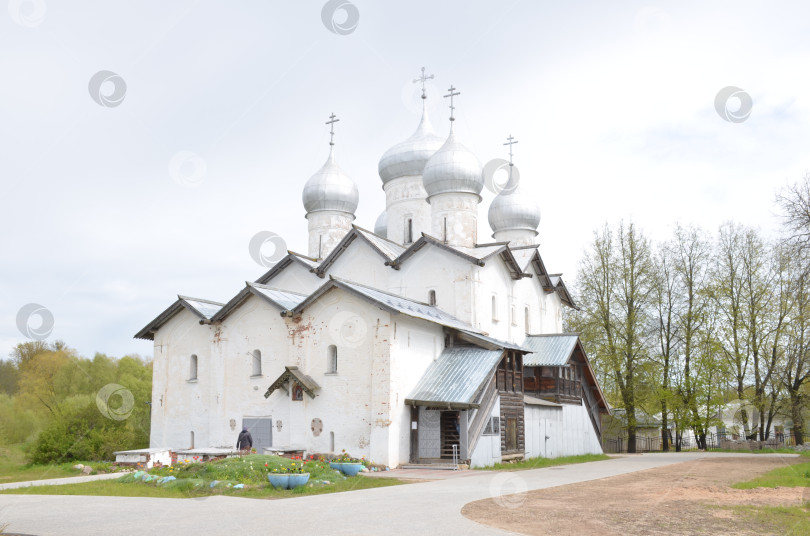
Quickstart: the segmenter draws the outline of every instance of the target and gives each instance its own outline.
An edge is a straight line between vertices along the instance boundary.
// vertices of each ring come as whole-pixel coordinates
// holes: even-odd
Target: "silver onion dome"
[[[380,236],[387,238],[387,212],[383,211],[378,217],[375,223],[374,228],[374,233]]]
[[[359,202],[359,193],[356,185],[338,166],[334,157],[334,151],[330,150],[329,156],[324,166],[308,180],[303,189],[302,198],[303,204],[307,213],[329,210],[348,212],[354,214]]]
[[[380,160],[378,166],[378,171],[383,184],[400,177],[422,175],[426,162],[443,145],[443,140],[434,133],[427,114],[426,99],[423,100],[422,118],[416,131],[409,138],[386,151]]]
[[[456,140],[452,126],[447,139],[440,149],[429,159],[425,166],[423,176],[423,184],[429,197],[435,195],[443,193],[473,193],[477,195],[483,190],[484,182],[481,163],[476,156]]]
[[[511,179],[505,189],[496,196],[489,207],[488,220],[493,232],[512,230],[524,230],[533,232],[536,237],[540,220],[540,207],[533,197],[522,194],[518,185],[511,186]]]

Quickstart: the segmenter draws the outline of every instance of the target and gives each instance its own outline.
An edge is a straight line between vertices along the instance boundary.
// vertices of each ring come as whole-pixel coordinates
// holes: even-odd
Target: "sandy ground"
[[[733,483],[748,480],[778,467],[805,461],[801,459],[767,458],[709,458],[609,478],[473,502],[463,507],[462,514],[479,523],[532,536],[569,534],[647,536],[652,534],[705,535],[727,534],[754,535],[776,534],[772,528],[760,525],[730,508],[736,505],[794,506],[810,500],[810,488],[788,488],[739,490],[728,487]]]

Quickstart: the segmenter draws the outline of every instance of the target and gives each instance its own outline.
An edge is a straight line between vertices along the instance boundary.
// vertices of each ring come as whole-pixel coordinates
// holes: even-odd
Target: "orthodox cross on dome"
[[[450,98],[450,112],[451,110],[450,120],[451,122],[455,120],[454,115],[454,100],[453,100],[455,96],[460,95],[460,92],[456,91],[456,88],[451,85],[449,89],[449,94],[445,95],[444,98]]]
[[[333,112],[330,116],[330,121],[328,121],[324,124],[330,125],[330,140],[329,144],[330,146],[334,146],[334,140],[333,142],[334,134],[334,123],[338,122],[339,120],[335,115]]]
[[[511,133],[507,139],[508,141],[502,145],[508,145],[509,147],[509,157],[510,157],[509,161],[510,169],[513,165],[513,155],[512,146],[517,143],[519,142],[512,137]]]
[[[432,74],[426,77],[425,71],[425,67],[421,67],[421,73],[420,77],[413,80],[413,83],[421,82],[422,88],[422,93],[421,98],[426,100],[426,92],[425,83],[427,80],[434,79],[434,75]]]

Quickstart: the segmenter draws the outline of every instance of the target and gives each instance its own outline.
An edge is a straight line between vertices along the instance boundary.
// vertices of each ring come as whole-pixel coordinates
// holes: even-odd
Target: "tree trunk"
[[[662,401],[662,427],[661,431],[662,437],[662,449],[665,453],[669,451],[668,424],[667,409],[667,405],[666,401]]]
[[[804,445],[804,424],[802,412],[802,406],[800,398],[795,395],[791,395],[791,415],[793,422],[793,434],[796,445]]]

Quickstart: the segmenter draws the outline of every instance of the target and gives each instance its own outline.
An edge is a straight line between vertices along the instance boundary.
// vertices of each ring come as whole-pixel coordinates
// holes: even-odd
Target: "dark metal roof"
[[[310,271],[319,265],[319,260],[288,250],[288,254],[278,262],[269,270],[255,281],[256,283],[265,284],[269,282],[274,277],[284,270],[288,266],[294,262],[300,264]]]
[[[202,320],[209,320],[219,309],[223,307],[222,303],[212,301],[208,300],[178,295],[178,300],[166,309],[137,333],[135,334],[134,338],[149,340],[154,340],[154,333],[173,317],[184,309],[187,309],[197,316]]]
[[[503,354],[503,350],[489,350],[471,346],[457,346],[444,349],[437,359],[433,361],[417,384],[405,400],[406,404],[425,406],[436,406],[462,409],[479,407],[478,400],[482,391],[492,376]]]

